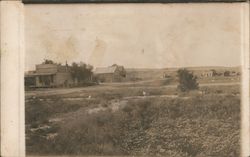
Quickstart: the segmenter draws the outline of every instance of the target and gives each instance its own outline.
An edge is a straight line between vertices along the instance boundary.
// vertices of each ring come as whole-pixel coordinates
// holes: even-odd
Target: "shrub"
[[[190,72],[186,69],[180,69],[177,71],[178,79],[179,77],[179,82],[178,89],[183,92],[189,92],[187,91],[198,89],[199,85],[197,81],[197,77],[193,75],[194,74]]]

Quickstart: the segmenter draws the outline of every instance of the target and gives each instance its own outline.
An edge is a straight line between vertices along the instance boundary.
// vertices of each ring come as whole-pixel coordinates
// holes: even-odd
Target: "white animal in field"
[[[142,94],[144,95],[142,96],[146,96],[146,92],[144,90]]]
[[[89,94],[88,99],[91,99],[91,95],[90,96]]]

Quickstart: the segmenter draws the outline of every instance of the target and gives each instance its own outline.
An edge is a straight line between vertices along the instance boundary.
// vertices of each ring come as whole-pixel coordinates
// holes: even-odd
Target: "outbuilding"
[[[126,71],[124,67],[122,66],[121,66],[114,64],[114,65],[107,67],[102,67],[96,68],[94,72],[94,76],[96,77],[98,81],[103,82],[119,82],[123,81],[126,77]]]

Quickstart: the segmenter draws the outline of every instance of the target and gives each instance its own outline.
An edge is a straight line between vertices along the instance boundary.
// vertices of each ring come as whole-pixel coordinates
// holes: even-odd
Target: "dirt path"
[[[103,90],[108,89],[127,88],[139,88],[141,87],[128,86],[120,87],[123,86],[125,84],[129,85],[127,84],[133,85],[133,83],[104,83],[106,84],[102,84],[95,86],[84,87],[70,88],[56,88],[44,89],[40,89],[32,91],[26,91],[25,93],[25,97],[39,96],[56,95],[60,95],[67,94],[84,91],[97,90],[101,89]],[[224,83],[200,83],[199,85],[200,87],[213,86],[225,86],[240,85],[240,82],[228,82]],[[177,88],[177,85],[168,85],[164,86],[160,86],[158,87],[171,88]],[[140,83],[142,82],[137,82]]]

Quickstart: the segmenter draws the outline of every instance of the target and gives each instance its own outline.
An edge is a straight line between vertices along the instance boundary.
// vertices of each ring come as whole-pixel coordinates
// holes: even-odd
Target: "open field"
[[[213,81],[200,82],[200,90],[187,93],[178,93],[175,82],[164,85],[164,80],[158,80],[120,83],[112,83],[95,86],[79,88],[59,89],[42,89],[26,92],[26,137],[27,153],[30,155],[56,155],[111,155],[120,156],[124,155],[184,157],[235,157],[239,156],[240,150],[240,87],[239,81],[232,80],[225,83]]]

